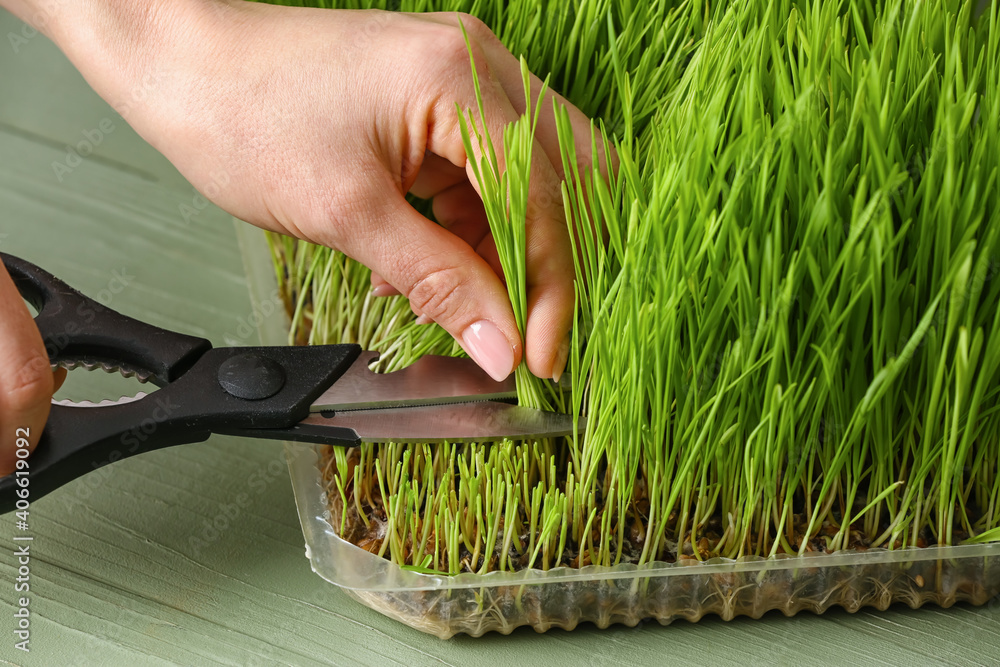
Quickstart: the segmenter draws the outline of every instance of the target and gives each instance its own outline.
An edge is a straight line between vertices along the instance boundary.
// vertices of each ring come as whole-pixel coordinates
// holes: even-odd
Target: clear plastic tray
[[[338,537],[331,525],[329,508],[322,482],[319,447],[288,443],[285,450],[306,547],[313,571],[367,606],[419,630],[445,638],[461,633],[477,636],[493,631],[506,633],[526,624],[541,632],[552,627],[571,629],[581,622],[592,622],[602,628],[615,623],[634,625],[649,617],[665,625],[678,618],[694,621],[713,613],[727,620],[742,614],[756,618],[768,611],[779,610],[789,616],[804,610],[820,613],[835,605],[851,611],[867,606],[883,609],[899,601],[915,608],[930,602],[946,607],[961,601],[982,604],[1000,594],[1000,544],[860,551],[733,560],[719,559],[605,567],[563,568],[477,575],[439,576],[408,571]],[[275,275],[263,233],[236,222],[255,311],[264,312],[276,293]],[[257,325],[263,344],[286,344],[288,321],[280,308]]]

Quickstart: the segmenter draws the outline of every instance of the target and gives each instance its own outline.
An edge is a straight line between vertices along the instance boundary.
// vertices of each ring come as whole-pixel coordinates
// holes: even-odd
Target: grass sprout
[[[586,112],[599,119],[588,137],[574,136],[566,110],[529,99],[527,112],[496,138],[484,130],[482,108],[457,110],[484,202],[516,314],[523,332],[525,213],[534,129],[540,114],[554,113],[564,169],[563,202],[575,254],[576,306],[568,368],[573,386],[565,400],[519,368],[520,402],[588,416],[581,439],[432,446],[405,443],[328,451],[324,465],[337,527],[346,538],[415,571],[452,573],[786,554],[1000,541],[1000,119],[1000,8],[955,0],[733,3],[493,0],[392,3],[391,9],[469,12],[485,20],[522,63]],[[461,354],[460,348],[437,326],[416,326],[405,300],[371,298],[367,270],[334,251],[271,236],[276,271],[293,320],[290,342],[354,342],[382,351],[385,370],[403,367],[423,354]],[[621,165],[610,177],[577,159],[580,141],[615,149]],[[387,7],[381,2],[338,3],[338,7]]]

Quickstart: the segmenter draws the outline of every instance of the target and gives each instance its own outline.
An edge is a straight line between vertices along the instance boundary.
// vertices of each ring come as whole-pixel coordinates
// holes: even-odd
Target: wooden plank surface
[[[206,443],[152,453],[92,473],[31,506],[31,653],[14,650],[14,518],[0,517],[0,617],[0,664],[32,665],[273,664],[447,665],[808,664],[1000,664],[1000,605],[809,615],[723,622],[715,618],[663,627],[655,623],[599,630],[591,626],[539,634],[525,628],[509,636],[461,637],[446,641],[416,632],[354,602],[310,571],[280,447],[272,443],[217,437]],[[90,295],[106,290],[113,307],[153,323],[225,343],[252,311],[230,217],[211,207],[188,224],[179,209],[195,195],[191,187],[94,95],[51,43],[37,35],[15,50],[6,36],[0,47],[0,248],[36,261]],[[91,156],[59,180],[52,164],[66,158],[66,147],[108,118],[116,127]],[[110,396],[139,388],[116,377],[75,372],[61,396],[77,399]],[[0,35],[19,34],[23,24],[0,12]]]

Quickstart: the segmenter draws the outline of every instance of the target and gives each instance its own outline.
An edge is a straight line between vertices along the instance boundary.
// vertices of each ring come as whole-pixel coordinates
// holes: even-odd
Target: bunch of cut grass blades
[[[752,556],[878,547],[895,548],[1000,540],[1000,195],[1000,26],[996,4],[978,16],[973,2],[756,2],[713,4],[585,0],[546,3],[502,2],[402,3],[402,9],[468,10],[488,22],[504,42],[584,110],[603,118],[589,140],[616,148],[621,166],[605,179],[595,166],[580,167],[566,112],[537,105],[503,134],[506,171],[497,170],[490,137],[466,110],[461,110],[467,148],[481,147],[477,176],[516,310],[523,307],[523,197],[536,113],[556,113],[565,177],[563,196],[576,258],[576,319],[568,367],[573,386],[564,410],[588,417],[586,433],[578,440],[426,446],[403,443],[328,451],[325,473],[339,530],[345,538],[413,570],[450,573]],[[403,299],[372,299],[366,270],[335,252],[281,239],[273,244],[278,275],[295,316],[291,337],[302,342],[355,341],[387,352],[386,369],[402,367],[424,353],[459,354],[459,349],[438,327],[417,327]],[[517,384],[522,402],[557,400],[523,374]]]

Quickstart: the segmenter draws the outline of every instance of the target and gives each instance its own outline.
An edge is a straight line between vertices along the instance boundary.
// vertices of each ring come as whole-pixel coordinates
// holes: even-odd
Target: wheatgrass
[[[581,164],[566,111],[529,98],[526,114],[502,133],[505,169],[500,169],[479,109],[458,109],[467,149],[482,148],[473,164],[520,327],[525,325],[524,238],[532,138],[539,114],[555,113],[564,168],[563,201],[575,256],[576,304],[568,368],[573,389],[565,396],[518,369],[519,400],[588,417],[583,437],[552,442],[366,446],[328,452],[326,476],[341,535],[410,569],[448,573],[768,555],[877,547],[892,548],[1000,540],[1000,195],[1000,34],[996,2],[978,16],[973,2],[665,2],[481,0],[394,3],[394,9],[467,11],[485,20],[528,68],[598,121],[585,141],[616,150],[620,166],[606,177],[596,164]],[[271,237],[279,281],[292,316],[291,343],[355,342],[383,352],[383,370],[401,368],[424,354],[462,353],[440,327],[416,325],[405,299],[371,297],[368,271],[335,251]],[[335,5],[383,7],[378,1]]]

